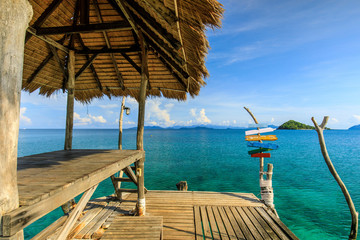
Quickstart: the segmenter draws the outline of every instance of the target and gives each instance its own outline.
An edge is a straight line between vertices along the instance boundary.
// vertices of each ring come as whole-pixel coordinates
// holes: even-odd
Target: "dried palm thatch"
[[[94,98],[100,98],[104,96],[131,96],[137,98],[141,80],[141,58],[139,40],[139,32],[149,47],[148,65],[149,83],[148,96],[161,96],[185,101],[188,92],[193,97],[199,94],[200,88],[205,85],[204,79],[209,75],[205,65],[205,59],[209,46],[205,33],[206,27],[215,28],[220,27],[223,12],[222,5],[215,0],[29,0],[33,7],[34,13],[26,38],[23,81],[23,89],[30,92],[39,89],[40,94],[48,96],[59,90],[66,91],[67,81],[67,62],[69,49],[74,50],[76,54],[76,68],[75,97],[78,101],[87,102]]]

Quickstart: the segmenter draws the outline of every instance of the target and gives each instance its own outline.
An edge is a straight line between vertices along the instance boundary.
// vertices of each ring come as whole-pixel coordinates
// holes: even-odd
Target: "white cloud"
[[[197,115],[196,110],[196,109],[192,108],[194,109],[190,109],[190,113],[195,119],[197,123],[202,124],[207,124],[211,123],[211,121],[206,115],[205,110],[206,109],[202,108]]]
[[[83,117],[83,119],[78,113],[74,112],[74,124],[75,126],[79,126],[88,125],[94,122],[105,123],[107,122],[105,118],[104,117],[100,115],[101,116],[93,116],[89,114],[87,117]]]
[[[339,121],[339,120],[335,118],[331,118],[330,120],[335,123],[338,123]],[[359,115],[359,117],[360,117],[360,116]]]
[[[79,126],[91,124],[91,122],[92,122],[90,118],[87,117],[81,118],[80,115],[75,112],[74,113],[74,124],[75,126]]]
[[[148,124],[153,126],[157,126],[160,124],[155,121],[150,121],[152,122],[147,122]]]
[[[270,122],[273,123],[274,123],[275,119],[272,117]]]
[[[132,121],[128,121],[124,123],[131,125],[135,125],[136,123]]]
[[[106,123],[107,122],[105,118],[102,116],[95,116],[89,115],[90,118],[96,122],[102,123]]]
[[[154,125],[153,123],[158,123],[155,125],[163,125],[167,127],[171,126],[175,124],[175,121],[171,120],[169,112],[170,110],[173,106],[173,104],[167,104],[165,105],[165,109],[161,109],[160,104],[161,106],[161,101],[158,99],[152,99],[147,101],[147,111],[146,115],[147,123]]]
[[[26,107],[22,107],[21,109],[20,107],[20,121],[21,121],[27,124],[31,124],[32,123],[30,118],[29,118],[24,115],[27,109]]]
[[[354,118],[358,121],[360,121],[360,115],[353,115]]]

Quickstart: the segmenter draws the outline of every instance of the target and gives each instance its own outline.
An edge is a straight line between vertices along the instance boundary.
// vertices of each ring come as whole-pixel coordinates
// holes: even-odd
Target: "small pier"
[[[146,195],[147,215],[142,217],[128,216],[134,212],[137,196],[133,193],[125,195],[121,203],[110,196],[91,200],[70,233],[68,239],[101,239],[105,240],[114,239],[166,239],[183,240],[214,239],[279,239],[283,240],[298,239],[260,200],[250,193],[189,192],[173,191],[148,191]],[[55,239],[58,230],[53,226],[49,226],[44,232],[53,234],[47,236],[46,239]],[[41,238],[37,237],[34,239],[44,239],[45,235]]]

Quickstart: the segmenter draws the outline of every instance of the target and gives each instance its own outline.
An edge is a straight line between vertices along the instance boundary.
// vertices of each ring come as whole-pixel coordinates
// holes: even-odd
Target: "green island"
[[[284,123],[276,129],[282,130],[280,129],[291,130],[311,130],[316,129],[312,126],[308,125],[292,120],[290,120]],[[325,128],[328,130],[329,130],[329,128]]]

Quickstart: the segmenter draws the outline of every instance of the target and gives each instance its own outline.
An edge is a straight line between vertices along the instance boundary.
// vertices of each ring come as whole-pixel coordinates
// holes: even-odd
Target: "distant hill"
[[[315,128],[309,125],[304,124],[293,120],[290,120],[286,122],[285,123],[278,127],[278,129],[297,130],[311,129],[315,129]]]
[[[360,130],[360,123],[359,125],[355,125],[349,128],[349,130]]]

